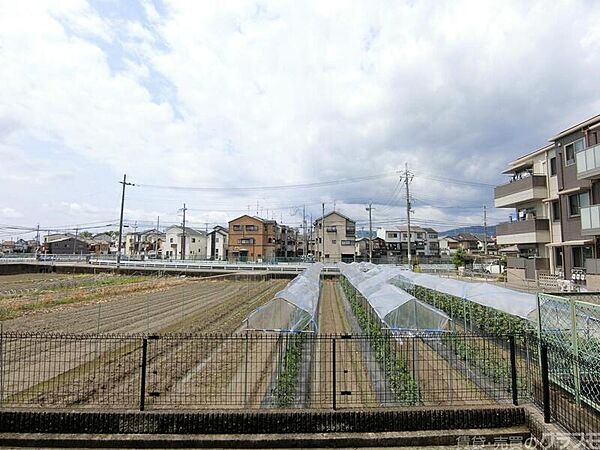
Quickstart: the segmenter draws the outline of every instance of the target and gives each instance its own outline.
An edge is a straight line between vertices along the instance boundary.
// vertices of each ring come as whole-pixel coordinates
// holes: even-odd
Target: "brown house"
[[[228,260],[233,261],[263,261],[272,259],[276,256],[277,248],[277,223],[273,220],[268,220],[253,216],[243,215],[229,222]]]

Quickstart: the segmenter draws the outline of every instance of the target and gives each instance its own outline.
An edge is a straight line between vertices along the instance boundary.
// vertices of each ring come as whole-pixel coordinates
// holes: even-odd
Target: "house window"
[[[560,221],[560,205],[559,201],[553,201],[551,204],[552,216],[552,220],[555,221]]]
[[[219,243],[219,239],[217,236],[215,239],[216,244],[217,243]]]
[[[331,242],[332,244],[336,244],[338,242],[336,240],[332,240]]]
[[[342,246],[345,246],[354,245],[354,242],[350,240],[342,240],[341,243]]]
[[[553,176],[557,175],[556,157],[552,157],[551,159],[550,157],[550,172],[551,176]]]
[[[242,226],[238,224],[239,225],[233,225],[233,230],[236,231],[240,231],[242,230]]]
[[[580,216],[580,211],[582,207],[589,207],[589,192],[584,193],[571,195],[568,197],[569,201],[569,216]]]
[[[240,244],[252,244],[254,243],[254,239],[252,238],[247,238],[243,239],[239,239],[238,242]]]
[[[582,138],[576,141],[565,146],[566,165],[570,165],[575,164],[575,155],[584,149],[584,143]]]
[[[173,238],[170,238],[170,243],[173,243]]]
[[[600,143],[599,138],[600,138],[599,133],[598,131],[590,131],[588,135],[588,146],[594,146],[599,144]]]
[[[246,231],[258,231],[258,227],[255,225],[246,225],[245,228]]]
[[[195,237],[194,239],[193,237],[191,240],[192,243],[195,243],[196,241]]]

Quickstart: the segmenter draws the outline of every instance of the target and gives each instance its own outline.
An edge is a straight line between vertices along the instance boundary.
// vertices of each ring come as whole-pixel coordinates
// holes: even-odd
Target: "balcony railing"
[[[597,146],[590,147],[576,154],[577,178],[582,179],[597,177],[600,177],[600,145],[595,145]]]
[[[600,205],[591,205],[593,206],[585,207],[581,208],[580,215],[581,213],[581,228],[582,230],[581,234],[586,236],[595,235],[600,235]]]
[[[549,220],[544,218],[536,218],[534,219],[502,223],[498,225],[496,229],[498,244],[502,245],[513,244],[538,243],[545,243],[550,242],[550,231]]]
[[[547,197],[546,175],[532,175],[495,187],[495,206],[499,208],[504,207],[510,207],[522,203],[534,200],[540,200]]]

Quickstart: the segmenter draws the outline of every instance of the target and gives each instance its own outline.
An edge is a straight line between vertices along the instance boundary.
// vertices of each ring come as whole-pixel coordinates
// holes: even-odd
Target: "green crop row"
[[[279,407],[288,407],[293,405],[295,394],[295,390],[302,357],[302,352],[305,336],[304,332],[290,335],[284,337],[287,343],[281,371],[277,379],[276,385],[273,390],[273,396],[275,400],[275,404]]]
[[[342,286],[345,294],[350,303],[353,312],[364,334],[368,336],[369,342],[372,350],[378,363],[382,366],[387,380],[397,400],[403,404],[414,405],[419,403],[419,391],[417,383],[412,377],[411,373],[405,361],[397,355],[392,346],[393,337],[382,329],[379,320],[369,313],[363,305],[358,297],[355,289],[346,280],[342,278]]]

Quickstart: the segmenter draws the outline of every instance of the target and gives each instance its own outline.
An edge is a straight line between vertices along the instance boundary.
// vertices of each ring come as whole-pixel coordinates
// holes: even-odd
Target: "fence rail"
[[[430,406],[453,405],[476,405],[518,401],[529,397],[527,362],[518,357],[511,337],[472,336],[445,334],[417,336],[406,335],[362,336],[298,334],[182,335],[91,335],[4,333],[0,336],[0,406],[7,407],[149,409],[206,408],[258,409],[267,408],[323,408],[332,409],[419,405]]]

